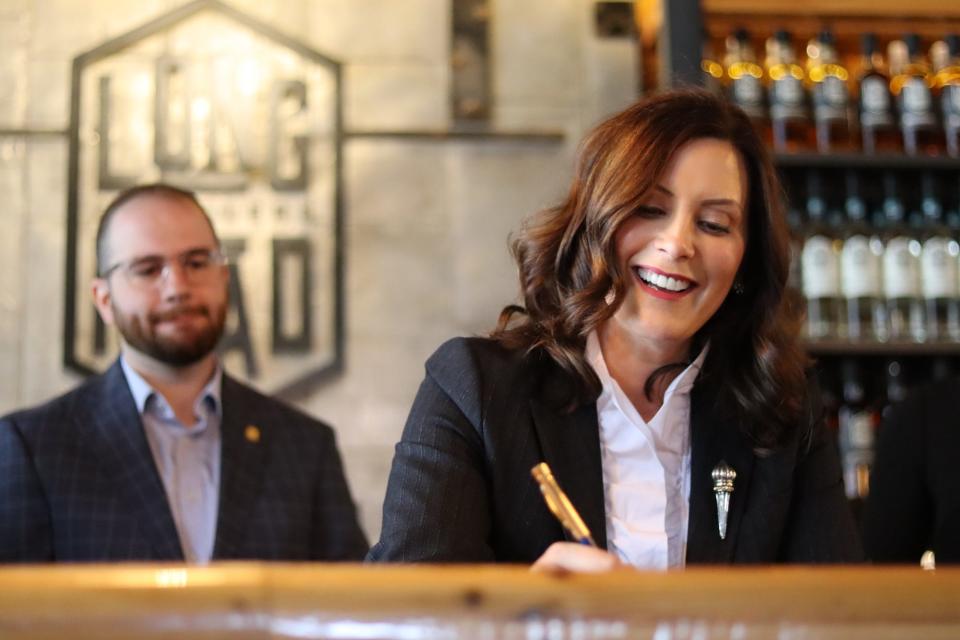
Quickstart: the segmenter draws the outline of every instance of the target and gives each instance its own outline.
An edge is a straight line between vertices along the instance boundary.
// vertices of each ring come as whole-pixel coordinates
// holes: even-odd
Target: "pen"
[[[589,530],[569,499],[557,483],[550,468],[544,461],[531,468],[531,474],[537,482],[548,508],[574,539],[581,544],[597,547]]]

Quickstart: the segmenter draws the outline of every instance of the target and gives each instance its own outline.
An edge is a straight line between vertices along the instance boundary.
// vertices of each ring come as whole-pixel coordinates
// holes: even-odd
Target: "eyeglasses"
[[[213,283],[221,273],[219,268],[227,264],[227,258],[217,250],[207,249],[193,249],[171,258],[155,255],[140,257],[114,264],[102,273],[101,278],[108,279],[116,271],[122,273],[130,285],[139,288],[147,288],[159,286],[171,273],[174,262],[179,263],[182,275],[190,285],[204,285]]]

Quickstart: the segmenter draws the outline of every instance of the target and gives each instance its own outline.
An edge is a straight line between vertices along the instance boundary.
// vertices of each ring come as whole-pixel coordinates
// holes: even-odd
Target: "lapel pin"
[[[246,425],[244,432],[244,436],[247,441],[251,443],[258,443],[260,440],[261,434],[260,430],[257,426],[253,425]]]
[[[713,470],[711,474],[717,509],[719,533],[720,539],[724,540],[726,535],[728,516],[729,512],[730,498],[734,488],[734,481],[736,477],[736,472],[724,461],[720,461]]]

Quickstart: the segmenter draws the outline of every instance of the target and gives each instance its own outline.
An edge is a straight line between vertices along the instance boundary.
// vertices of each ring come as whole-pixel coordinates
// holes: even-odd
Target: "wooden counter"
[[[79,638],[398,638],[527,638],[531,639],[654,638],[955,638],[960,637],[960,569],[925,571],[915,568],[806,568],[694,569],[681,572],[655,573],[625,570],[603,575],[541,575],[519,568],[488,566],[430,567],[240,563],[188,569],[178,565],[49,566],[0,568],[0,638],[8,640]]]

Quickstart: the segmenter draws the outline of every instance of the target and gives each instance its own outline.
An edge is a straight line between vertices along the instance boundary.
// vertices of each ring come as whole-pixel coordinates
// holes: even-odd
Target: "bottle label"
[[[806,115],[804,107],[804,91],[800,80],[789,73],[772,83],[770,106],[771,118],[778,120],[789,119],[803,119]]]
[[[932,237],[924,242],[921,257],[921,277],[924,298],[951,298],[955,296],[957,291],[957,257],[960,253],[960,246],[957,242],[945,237]]]
[[[840,297],[839,271],[839,261],[832,239],[822,235],[815,235],[808,238],[804,244],[801,256],[802,288],[805,297],[810,299]]]
[[[960,85],[947,85],[943,90],[941,96],[945,127],[948,129],[960,129]]]
[[[820,121],[833,121],[838,120],[843,121],[847,120],[848,98],[847,87],[843,80],[830,74],[814,86],[813,93],[815,120]]]
[[[890,95],[886,81],[880,77],[872,76],[864,79],[861,84],[861,125],[869,128],[887,127],[893,124]]]
[[[853,235],[845,241],[841,253],[841,270],[842,291],[845,298],[879,297],[881,291],[880,264],[879,256],[873,250],[870,239],[863,235]]]
[[[899,236],[890,239],[884,249],[883,262],[883,273],[884,293],[887,298],[918,298],[920,293],[918,264],[921,251],[919,241],[903,236]]]
[[[763,94],[760,79],[748,74],[745,74],[733,80],[732,85],[732,94],[733,102],[747,113],[751,117],[763,117]]]
[[[872,457],[872,452],[874,444],[874,420],[870,411],[852,411],[840,425],[840,443],[845,455],[852,455],[857,458],[857,462],[869,462]],[[867,459],[860,458],[866,453]]]
[[[924,80],[919,77],[911,77],[903,86],[901,92],[901,121],[903,126],[907,128],[927,127],[935,125],[930,89]]]

